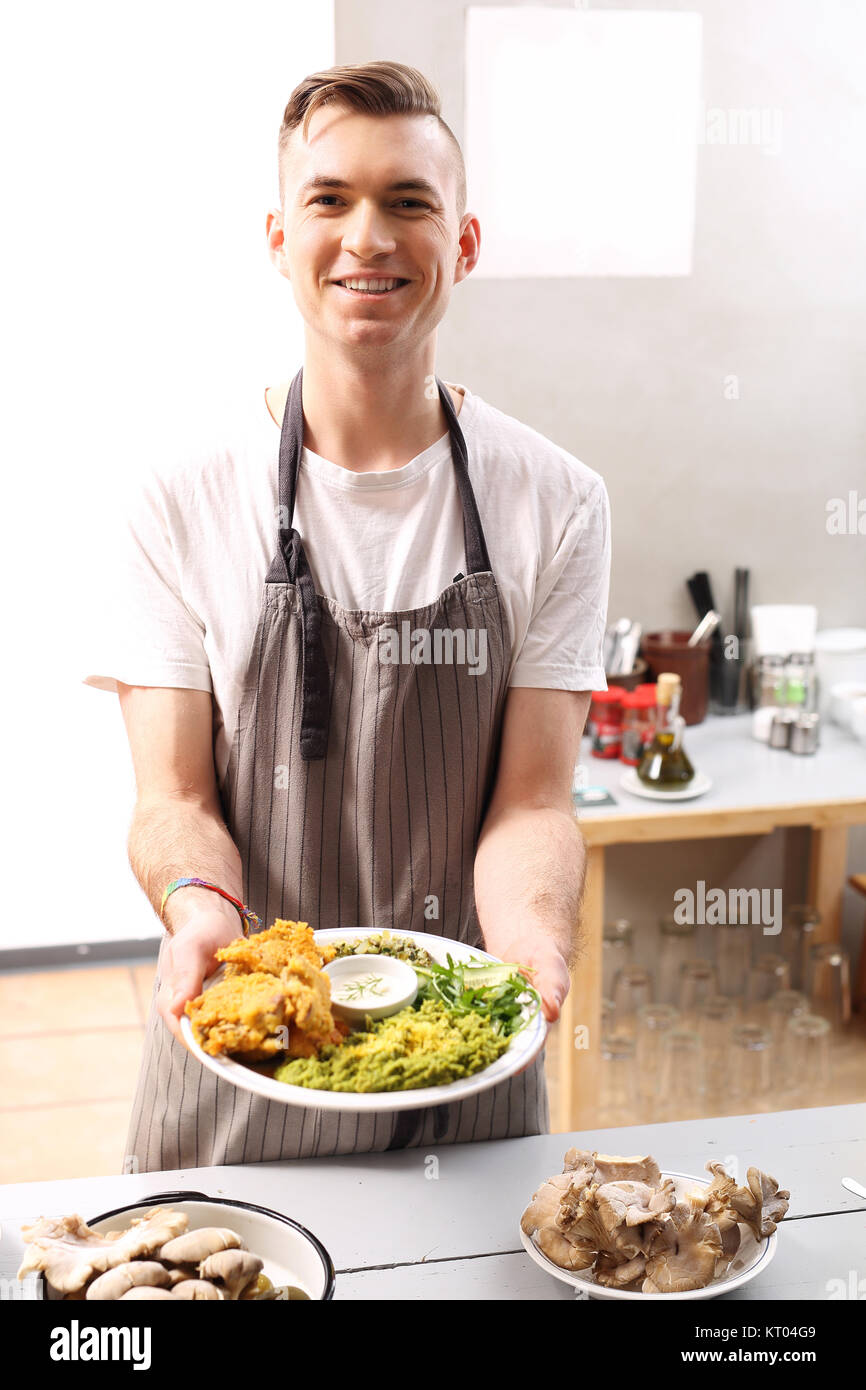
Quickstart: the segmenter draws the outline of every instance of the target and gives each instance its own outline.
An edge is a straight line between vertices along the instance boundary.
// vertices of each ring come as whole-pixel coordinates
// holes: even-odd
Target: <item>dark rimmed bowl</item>
[[[335,1283],[335,1269],[329,1253],[319,1239],[298,1222],[274,1210],[238,1200],[208,1196],[196,1191],[156,1192],[136,1202],[101,1214],[88,1221],[86,1225],[101,1232],[126,1228],[132,1218],[155,1206],[166,1206],[188,1213],[190,1229],[211,1225],[226,1226],[237,1232],[249,1250],[263,1260],[263,1271],[275,1285],[292,1285],[302,1288],[314,1302],[333,1300]]]

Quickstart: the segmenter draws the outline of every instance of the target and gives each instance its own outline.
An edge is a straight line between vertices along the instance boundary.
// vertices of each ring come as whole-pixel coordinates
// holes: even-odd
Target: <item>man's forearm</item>
[[[585,873],[586,856],[583,838],[572,813],[552,807],[517,807],[504,811],[483,826],[475,861],[475,898],[486,947],[493,953],[507,959],[511,940],[525,939],[528,932],[549,938],[569,965],[574,961],[578,943],[578,927]]]
[[[239,853],[219,813],[199,800],[177,797],[162,797],[136,803],[128,839],[129,862],[139,883],[158,916],[165,888],[178,877],[198,877],[216,884],[238,899],[242,897],[242,871]],[[234,915],[240,931],[240,919],[236,908],[218,894],[191,886],[171,895],[166,905],[166,921],[172,930],[177,931],[188,918],[205,906],[210,910],[224,910],[229,921]]]

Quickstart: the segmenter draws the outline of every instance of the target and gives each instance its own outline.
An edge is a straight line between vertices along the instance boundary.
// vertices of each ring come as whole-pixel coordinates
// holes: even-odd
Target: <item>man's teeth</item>
[[[367,280],[360,279],[342,280],[336,283],[347,288],[364,292],[385,292],[398,287],[404,282],[398,278],[387,279]]]

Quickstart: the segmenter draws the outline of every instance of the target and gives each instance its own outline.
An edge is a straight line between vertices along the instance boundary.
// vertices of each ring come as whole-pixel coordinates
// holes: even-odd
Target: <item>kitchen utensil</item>
[[[787,1045],[790,1051],[790,1072],[794,1080],[794,1089],[796,1094],[807,1100],[815,1096],[825,1096],[830,1082],[830,1040],[831,1026],[827,1019],[815,1014],[794,1015],[789,1021],[787,1028]]]
[[[775,711],[769,730],[769,746],[778,749],[787,749],[790,745],[791,728],[797,717],[794,711],[784,709],[780,709]]]
[[[690,632],[683,630],[662,630],[646,634],[641,649],[655,679],[664,671],[679,675],[682,683],[680,713],[688,726],[698,724],[705,718],[708,706],[710,645],[705,643],[694,646],[689,645]]]
[[[641,966],[626,966],[620,970],[614,980],[613,997],[615,1008],[615,1022],[617,1030],[633,1033],[636,1031],[638,1010],[651,1003],[654,991],[652,975]]]
[[[660,1061],[657,1086],[662,1111],[666,1120],[698,1118],[705,1089],[705,1066],[702,1042],[697,1032],[685,1027],[678,1027],[662,1033]]]
[[[721,617],[717,612],[710,610],[703,617],[689,638],[687,645],[692,647],[697,645],[706,638],[710,636],[721,621]]]
[[[764,953],[759,955],[748,974],[746,991],[747,1007],[754,1011],[759,1010],[780,990],[788,990],[790,986],[790,967],[788,961],[779,953]]]
[[[852,730],[856,702],[866,697],[866,683],[855,681],[839,681],[830,688],[829,698],[825,703],[830,720],[842,728]]]
[[[774,1086],[781,1091],[793,1090],[796,1086],[796,1079],[791,1066],[791,1049],[788,1044],[788,1025],[791,1019],[809,1013],[809,1000],[800,990],[780,989],[769,998],[766,1005],[767,1024],[773,1037],[774,1049],[773,1065],[774,1071]]]
[[[812,946],[810,953],[807,990],[813,1013],[826,1017],[835,1031],[845,1030],[851,1019],[850,960],[847,952],[836,942],[824,942]]]
[[[815,941],[815,934],[822,921],[820,912],[811,905],[796,904],[791,906],[784,911],[781,938],[779,944],[783,953],[791,966],[791,985],[798,990],[805,990],[808,986],[808,974],[811,948]]]
[[[756,656],[771,655],[787,657],[792,652],[804,653],[816,651],[817,609],[812,605],[797,605],[776,604],[752,606],[751,617],[754,652]]]
[[[822,630],[815,635],[814,645],[818,684],[818,709],[823,716],[830,712],[832,688],[839,683],[850,681],[866,684],[866,628],[839,628]]]
[[[750,573],[748,569],[738,567],[735,571],[735,597],[734,620],[734,632],[741,647],[745,640],[748,616],[748,599],[749,577]]]
[[[731,1031],[731,1045],[729,1057],[731,1095],[738,1100],[752,1105],[761,1103],[768,1097],[771,1087],[774,1050],[771,1031],[753,1023],[736,1024]]]
[[[843,1177],[841,1180],[842,1185],[849,1191],[866,1201],[866,1187],[850,1177]]]
[[[619,1033],[603,1034],[600,1047],[601,1061],[599,1087],[600,1125],[613,1127],[634,1122],[635,1114],[640,1102],[636,1056],[636,1043],[633,1037]]]
[[[642,626],[636,622],[632,622],[627,630],[620,639],[618,654],[617,665],[613,673],[617,675],[628,675],[632,673],[634,668],[642,633]]]
[[[800,755],[810,755],[816,752],[819,742],[820,714],[816,713],[803,713],[797,716],[791,726],[790,733],[790,749],[792,753]]]
[[[661,1040],[663,1035],[677,1026],[680,1020],[679,1010],[671,1005],[649,1003],[638,1009],[636,1021],[637,1057],[640,1093],[645,1099],[651,1100],[656,1096],[661,1055]]]
[[[680,974],[683,964],[695,955],[696,924],[690,922],[680,923],[672,914],[659,919],[659,934],[660,938],[657,973],[659,1002],[679,1006]]]
[[[627,919],[618,919],[604,924],[602,950],[602,993],[605,998],[612,999],[615,980],[619,972],[633,965],[633,926]]]
[[[719,993],[732,998],[738,998],[745,995],[746,983],[751,961],[751,946],[750,927],[741,923],[722,923],[714,928],[716,948],[716,961],[719,984]]]
[[[679,985],[679,1008],[689,1027],[693,1027],[698,1006],[707,999],[717,994],[717,973],[712,961],[700,958],[693,958],[685,961],[681,967]]]

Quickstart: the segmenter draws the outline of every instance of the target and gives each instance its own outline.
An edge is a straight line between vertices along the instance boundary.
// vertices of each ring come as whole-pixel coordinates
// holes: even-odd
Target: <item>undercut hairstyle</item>
[[[301,126],[303,139],[307,138],[309,123],[313,113],[322,106],[336,104],[372,116],[406,115],[426,116],[436,121],[450,144],[457,191],[456,198],[458,218],[462,218],[466,209],[466,179],[464,158],[459,143],[441,115],[441,104],[438,92],[419,70],[397,62],[375,61],[360,65],[341,65],[307,76],[293,91],[284,112],[278,140],[278,171],[280,206],[284,201],[284,157],[293,131]]]

